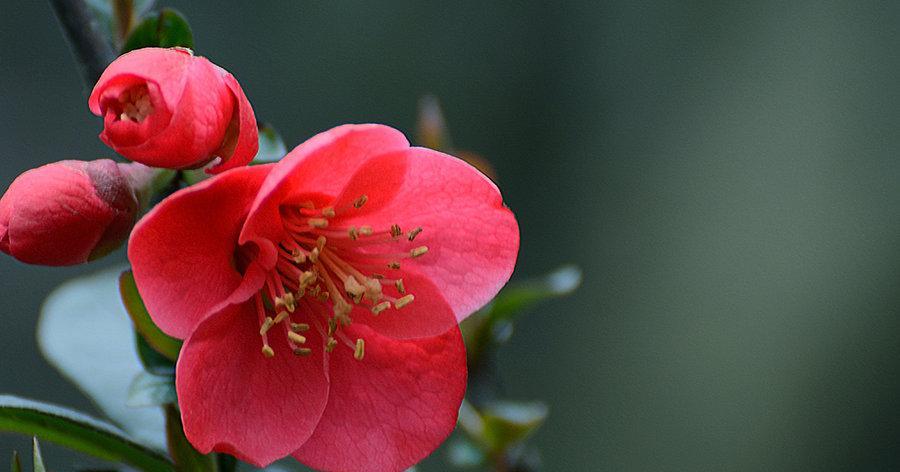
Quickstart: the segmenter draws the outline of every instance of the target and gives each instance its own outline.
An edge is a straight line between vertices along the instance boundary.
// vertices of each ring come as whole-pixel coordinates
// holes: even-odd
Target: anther
[[[381,299],[382,295],[382,287],[381,282],[375,279],[367,278],[364,283],[366,290],[366,297],[370,299],[371,301],[376,302]]]
[[[303,347],[293,349],[293,353],[298,356],[308,356],[312,353],[312,349]]]
[[[407,237],[409,241],[413,241],[417,235],[423,231],[423,227],[418,227],[408,232]]]
[[[289,313],[286,311],[282,311],[278,313],[274,319],[274,324],[277,324],[281,322],[289,316]]]
[[[412,258],[418,257],[428,252],[428,247],[426,246],[421,246],[415,248],[410,251],[410,257],[414,257]]]
[[[314,248],[313,248],[309,255],[309,260],[314,264],[318,262],[318,259],[320,251],[318,247]]]
[[[301,274],[299,280],[299,284],[301,288],[307,287],[315,282],[317,278],[317,274],[313,271],[306,271]]]
[[[403,234],[402,230],[398,224],[393,224],[390,229],[391,237],[396,238],[402,235]]]
[[[403,294],[407,293],[402,279],[397,279],[395,282],[395,286],[397,289],[399,293]]]
[[[320,236],[317,238],[316,245],[320,252],[322,251],[325,245],[327,240],[326,240],[325,236]]]
[[[348,295],[353,299],[358,304],[363,294],[366,293],[366,288],[357,281],[356,278],[351,276],[352,277],[347,277],[344,284],[344,288]]]
[[[295,263],[300,264],[302,264],[306,262],[306,255],[298,250],[293,250],[291,256],[292,254],[292,259]]]
[[[335,338],[331,337],[329,337],[326,343],[325,348],[326,352],[331,353],[337,345],[338,343]]]
[[[307,340],[307,338],[306,337],[296,333],[292,331],[291,331],[287,333],[288,338],[293,342],[297,344],[305,344]]]
[[[412,294],[408,294],[396,300],[394,304],[397,309],[399,309],[407,305],[413,301],[414,299],[414,295]]]
[[[368,236],[373,234],[373,230],[372,230],[371,226],[361,226],[359,229],[359,234],[361,235]]]
[[[359,197],[353,204],[356,209],[360,208],[366,203],[368,199],[367,195],[364,194]]]
[[[334,217],[336,213],[333,207],[324,207],[322,210],[323,217],[324,216],[328,218]]]
[[[265,335],[270,328],[274,325],[274,320],[270,317],[265,317],[264,321],[259,330],[259,334],[261,335]]]
[[[359,236],[359,232],[356,227],[350,227],[348,231],[348,234],[351,240],[357,240]]]
[[[390,302],[386,301],[384,301],[372,307],[371,310],[376,316],[386,309],[390,308]]]
[[[282,306],[288,311],[292,313],[295,311],[295,299],[292,292],[287,292],[281,297],[276,297],[275,302],[276,307]]]
[[[328,225],[328,220],[324,218],[312,218],[308,219],[308,225],[314,228],[326,228]]]
[[[293,332],[304,332],[309,330],[310,328],[309,324],[303,323],[291,323],[290,327]]]
[[[354,352],[354,358],[357,360],[363,360],[365,353],[365,344],[363,339],[360,338],[356,340],[356,344]]]
[[[262,353],[265,357],[270,358],[274,357],[275,354],[273,349],[268,345],[267,344],[262,347]]]
[[[387,264],[387,266],[388,268],[393,269],[400,269],[400,263],[396,261],[393,261]]]

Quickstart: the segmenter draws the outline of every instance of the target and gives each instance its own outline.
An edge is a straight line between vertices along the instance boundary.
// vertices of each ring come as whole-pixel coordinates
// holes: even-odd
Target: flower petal
[[[332,199],[337,196],[356,171],[372,157],[396,149],[408,148],[409,144],[403,134],[387,126],[371,124],[340,126],[316,135],[297,147],[278,163],[261,188],[241,236],[241,242],[254,241],[280,241],[283,236],[283,227],[279,208],[283,202],[306,195],[321,195]],[[274,249],[269,257],[274,265]]]
[[[406,171],[402,183],[397,184],[390,200],[382,203],[373,202],[372,211],[348,218],[342,225],[366,224],[384,229],[396,223],[406,231],[420,226],[424,230],[415,238],[414,246],[427,246],[428,252],[419,258],[403,260],[401,265],[430,280],[440,291],[460,321],[492,299],[508,280],[514,267],[519,247],[519,229],[513,213],[504,206],[499,190],[487,177],[460,159],[432,150],[417,147],[386,154],[370,160],[359,172],[349,183],[344,190],[342,200],[363,193],[371,193],[362,183],[371,182],[372,178],[398,168],[397,160],[406,160]],[[396,252],[396,246],[389,244],[366,248],[372,252]]]
[[[101,100],[111,82],[119,80],[123,77],[130,77],[135,82],[142,80],[157,84],[162,92],[166,106],[172,110],[177,108],[187,78],[186,69],[191,66],[194,58],[189,52],[162,48],[143,48],[126,53],[115,60],[103,73],[94,87],[88,101],[90,110],[96,115],[101,116]]]
[[[244,166],[253,160],[258,150],[258,134],[256,118],[249,101],[234,76],[220,69],[225,84],[231,92],[235,105],[222,148],[217,152],[221,158],[221,162],[207,171],[210,173],[220,173],[232,168]]]
[[[243,461],[261,467],[290,454],[312,434],[324,410],[328,393],[323,350],[314,350],[310,356],[299,357],[292,354],[281,329],[273,328],[269,333],[269,342],[276,354],[270,359],[262,354],[256,310],[251,302],[244,302],[212,315],[199,325],[187,340],[180,354],[176,375],[177,391],[186,437],[202,453],[213,451],[229,453]],[[321,346],[321,340],[316,332],[309,332],[310,343]]]
[[[465,351],[459,329],[455,328],[439,336],[414,340],[400,341],[380,336],[365,326],[353,324],[344,331],[350,338],[365,338],[365,357],[360,361],[353,359],[353,351],[340,344],[329,358],[331,386],[328,404],[314,433],[292,456],[307,465],[320,470],[401,471],[421,460],[434,450],[454,429],[460,404],[466,388],[466,366]]]
[[[138,223],[131,237],[128,254],[133,267],[136,283],[150,314],[163,331],[172,336],[184,339],[210,310],[226,300],[242,284],[242,277],[234,265],[234,253],[237,247],[237,238],[242,224],[255,195],[272,166],[264,165],[236,169],[182,190],[167,198]],[[242,293],[235,302],[245,299],[263,284],[264,271],[248,270],[245,275],[254,279],[245,281],[251,288]]]

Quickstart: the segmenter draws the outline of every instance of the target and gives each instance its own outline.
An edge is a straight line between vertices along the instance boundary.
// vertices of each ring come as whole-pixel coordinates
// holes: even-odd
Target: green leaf
[[[132,380],[140,373],[145,372],[134,346],[135,338],[134,328],[121,302],[118,287],[118,278],[122,268],[112,268],[96,274],[72,280],[59,287],[47,298],[42,309],[37,332],[38,344],[45,358],[94,402],[103,413],[139,441],[161,450],[165,449],[164,413],[158,408],[131,408],[127,403]]]
[[[35,435],[33,438],[33,472],[46,472],[44,462],[37,437]]]
[[[174,381],[174,375],[158,375],[147,372],[141,372],[133,380],[130,387],[127,402],[127,406],[136,407],[159,406],[177,403],[177,398]]]
[[[178,354],[181,348],[182,342],[167,335],[154,324],[143,302],[137,289],[132,271],[124,271],[119,279],[120,294],[126,310],[132,321],[136,330],[151,347],[157,352],[173,362],[177,360]]]
[[[22,472],[22,467],[20,458],[17,451],[13,451],[11,461],[11,472]]]
[[[166,415],[166,428],[169,451],[176,464],[176,470],[187,472],[216,472],[216,465],[215,456],[211,455],[204,455],[199,452],[189,443],[184,434],[180,413],[174,405],[169,405],[165,407]]]
[[[7,395],[0,395],[0,430],[37,436],[75,450],[106,460],[128,464],[140,470],[149,472],[174,470],[171,463],[163,456],[133,441],[123,432],[111,425],[75,411],[57,406]]]
[[[116,44],[121,44],[120,39],[123,35],[118,24],[113,6],[113,1],[117,1],[121,3],[127,3],[120,0],[86,0],[89,9],[101,30],[108,40]],[[132,10],[130,13],[130,18],[139,18],[152,7],[154,0],[134,0],[131,2]]]
[[[547,416],[548,411],[545,404],[538,402],[525,402],[499,401],[488,404],[479,411],[469,401],[464,401],[460,408],[459,425],[466,434],[492,456],[506,452],[511,447],[521,442],[542,425]]]
[[[258,128],[259,142],[259,148],[257,153],[251,164],[252,165],[262,164],[276,162],[283,158],[287,152],[286,146],[280,134],[269,124],[264,124]]]
[[[164,8],[158,13],[150,13],[134,28],[123,46],[122,51],[124,53],[137,49],[148,47],[181,47],[193,49],[194,45],[192,31],[186,19],[174,9]]]
[[[458,468],[473,468],[481,465],[485,463],[486,459],[484,452],[473,444],[471,441],[460,438],[454,440],[448,445],[447,454],[448,463]]]

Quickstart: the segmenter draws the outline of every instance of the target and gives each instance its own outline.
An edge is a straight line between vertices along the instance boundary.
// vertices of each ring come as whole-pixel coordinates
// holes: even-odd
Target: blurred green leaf
[[[158,13],[151,12],[132,30],[122,49],[123,53],[146,47],[181,47],[193,49],[194,45],[192,30],[183,15],[171,8],[164,8]]]
[[[270,124],[264,124],[258,128],[259,142],[259,149],[251,164],[252,165],[276,162],[283,158],[287,152],[285,144],[279,133]]]
[[[177,398],[174,381],[174,375],[159,375],[147,372],[140,372],[133,380],[130,387],[127,401],[127,405],[133,407],[159,406],[177,403]]]
[[[546,405],[540,402],[527,402],[497,401],[490,403],[478,410],[468,401],[464,401],[460,408],[459,421],[460,428],[476,443],[492,456],[504,454],[512,447],[521,442],[542,425],[546,418],[548,411]]]
[[[139,294],[134,279],[133,274],[130,270],[122,273],[119,279],[120,294],[126,310],[133,323],[136,330],[151,348],[173,362],[176,361],[182,344],[180,340],[168,336],[154,324]]]
[[[199,452],[189,443],[184,434],[180,413],[174,405],[168,405],[165,407],[166,417],[166,429],[168,446],[169,452],[176,464],[176,469],[180,472],[216,472],[216,465],[215,456],[211,455],[204,455]]]
[[[114,44],[122,44],[120,38],[126,33],[120,31],[120,27],[115,17],[115,12],[113,6],[113,2],[118,0],[85,0],[90,11],[100,27],[103,34]],[[133,0],[131,3],[132,10],[130,13],[131,18],[139,18],[153,6],[155,0]]]
[[[38,438],[35,435],[33,438],[33,472],[46,472],[44,462],[39,444]]]
[[[134,329],[122,304],[118,288],[118,277],[123,269],[113,268],[96,274],[72,280],[55,289],[44,303],[37,329],[38,344],[45,358],[94,402],[102,412],[141,443],[165,450],[164,416],[160,408],[133,408],[126,405],[132,380],[140,373],[145,371],[136,352]]]
[[[477,447],[469,440],[460,437],[452,441],[449,445],[447,451],[447,459],[450,464],[458,468],[472,468],[477,467],[485,463],[486,457],[483,451]]]
[[[144,471],[170,471],[174,470],[170,462],[163,456],[133,441],[123,432],[113,426],[78,412],[53,405],[6,395],[0,395],[0,430],[37,436],[75,450],[103,459],[127,464]]]
[[[142,364],[148,372],[158,375],[170,375],[174,374],[175,367],[175,363],[152,348],[147,342],[145,338],[135,331],[135,342],[137,353]]]
[[[20,459],[17,451],[13,451],[11,461],[11,472],[22,472],[22,468]]]

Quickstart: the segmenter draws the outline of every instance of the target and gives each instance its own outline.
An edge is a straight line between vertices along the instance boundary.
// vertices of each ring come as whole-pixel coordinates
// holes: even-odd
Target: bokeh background
[[[456,146],[486,155],[498,170],[505,199],[518,216],[523,236],[516,278],[539,274],[573,261],[584,268],[585,284],[574,296],[546,305],[524,318],[499,356],[500,376],[510,398],[543,400],[550,405],[550,419],[532,440],[543,452],[545,470],[885,470],[900,467],[900,209],[900,3],[869,1],[768,1],[426,2],[158,1],[181,10],[193,24],[197,50],[237,75],[260,117],[276,126],[291,146],[331,126],[347,122],[382,122],[412,133],[418,97],[429,92],[441,98]],[[0,28],[0,187],[31,167],[58,159],[112,157],[96,137],[102,123],[87,110],[85,88],[47,2],[5,2]],[[125,260],[120,255],[86,267],[55,269],[25,266],[3,256],[0,265],[0,391],[87,409],[92,405],[43,361],[34,344],[34,329],[42,299],[63,280]],[[83,459],[47,444],[49,462],[61,471]],[[30,446],[26,438],[0,434],[0,455]]]

